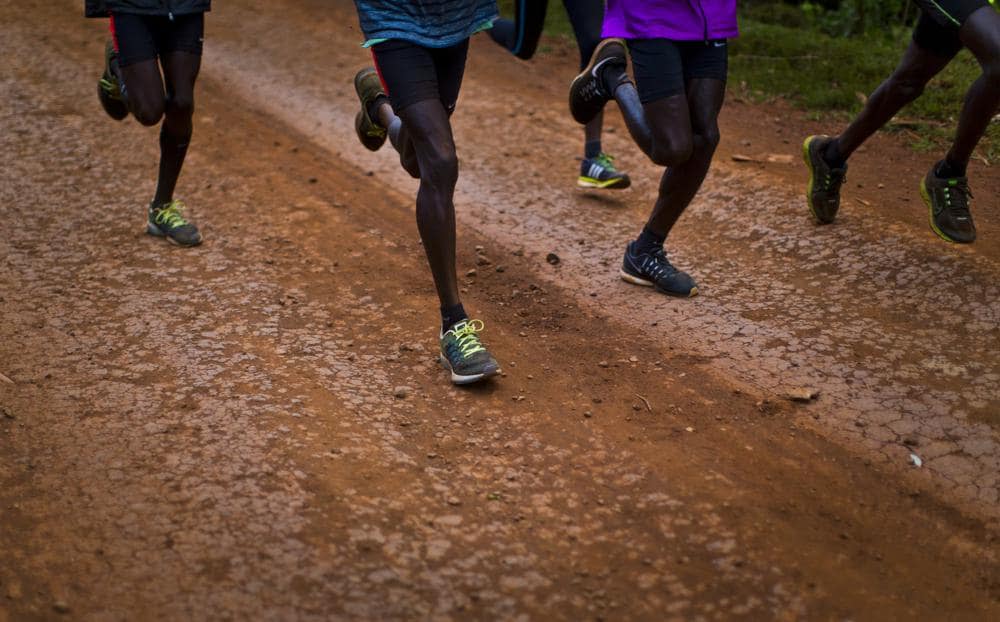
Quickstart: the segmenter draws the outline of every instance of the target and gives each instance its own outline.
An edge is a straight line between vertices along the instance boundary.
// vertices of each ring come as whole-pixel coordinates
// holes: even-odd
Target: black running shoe
[[[122,120],[128,116],[128,109],[124,97],[122,84],[117,76],[118,70],[118,54],[114,47],[113,42],[109,40],[106,44],[105,53],[105,67],[102,76],[98,82],[98,94],[99,100],[106,113],[114,120]]]
[[[369,116],[370,105],[379,97],[385,95],[379,76],[374,68],[370,67],[361,70],[356,75],[354,81],[355,88],[361,104],[361,110],[356,114],[355,125],[360,142],[369,150],[376,151],[385,143],[388,132]]]
[[[594,158],[584,158],[581,163],[581,172],[578,178],[578,186],[585,188],[608,189],[627,189],[631,183],[628,175],[616,169],[613,163],[614,158],[602,152]]]
[[[569,95],[569,104],[572,116],[579,124],[586,124],[594,118],[613,97],[613,93],[608,93],[603,83],[602,73],[606,68],[616,67],[620,69],[623,75],[627,66],[627,52],[623,39],[606,39],[600,43],[593,53],[588,65],[571,83]]]
[[[807,193],[807,201],[812,215],[819,224],[828,224],[834,221],[840,206],[840,188],[846,179],[847,165],[842,168],[832,168],[824,159],[822,155],[825,147],[831,139],[824,135],[815,135],[806,138],[803,145],[803,158],[810,171],[810,177]]]
[[[947,241],[955,243],[972,243],[976,238],[976,230],[970,210],[969,201],[972,196],[966,177],[950,178],[941,178],[937,176],[933,167],[921,182],[920,191],[923,198],[928,207],[930,227],[938,236]]]
[[[458,385],[470,384],[496,375],[501,372],[499,365],[481,342],[478,333],[484,329],[484,323],[480,320],[462,320],[440,336],[440,362],[451,374],[451,381]]]
[[[697,285],[691,276],[684,272],[677,270],[668,260],[664,250],[660,248],[653,252],[640,253],[635,250],[635,240],[627,246],[620,274],[623,280],[638,285],[652,287],[663,293],[674,296],[691,297],[697,295],[698,291]]]
[[[196,246],[202,243],[203,239],[196,226],[185,219],[183,213],[185,207],[182,202],[176,200],[156,206],[151,202],[148,214],[147,233],[159,237],[164,237],[172,243],[182,246]]]

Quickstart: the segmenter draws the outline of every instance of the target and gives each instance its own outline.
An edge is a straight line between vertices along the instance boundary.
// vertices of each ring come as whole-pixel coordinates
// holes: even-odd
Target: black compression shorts
[[[438,99],[449,114],[454,111],[463,79],[469,43],[467,39],[461,43],[445,48],[427,48],[404,40],[391,40],[375,44],[372,48],[375,65],[393,109],[397,114],[409,106],[421,101]]]
[[[113,40],[119,55],[119,63],[122,67],[148,60],[152,60],[173,52],[185,52],[198,55],[202,54],[204,31],[204,13],[177,15],[172,19],[167,16],[155,16],[126,13],[112,13],[110,21],[110,27]]]
[[[628,46],[640,101],[644,104],[685,92],[685,86],[691,79],[716,79],[726,83],[728,72],[728,46],[726,40],[703,41],[677,41],[665,39],[629,39]]]
[[[990,6],[988,0],[916,0],[916,4],[921,8],[921,15],[913,33],[913,40],[919,47],[944,58],[952,58],[963,46],[959,37],[959,30],[971,14],[984,7]]]

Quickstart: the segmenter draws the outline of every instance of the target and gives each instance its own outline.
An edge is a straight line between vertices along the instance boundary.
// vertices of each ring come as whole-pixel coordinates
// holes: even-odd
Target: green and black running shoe
[[[803,145],[803,158],[810,171],[810,177],[807,193],[807,200],[811,213],[819,224],[828,224],[834,221],[840,206],[840,188],[846,179],[847,165],[842,168],[832,168],[822,157],[824,147],[832,139],[824,135],[814,135],[806,138]]]
[[[578,178],[578,186],[585,188],[610,189],[627,189],[631,184],[629,176],[615,168],[613,162],[614,158],[607,154],[601,153],[594,158],[584,158],[581,163],[581,172]]]
[[[185,205],[177,199],[157,206],[151,203],[148,211],[147,233],[159,237],[164,237],[171,242],[178,245],[187,247],[196,246],[202,243],[203,239],[196,226],[185,219],[183,213]]]
[[[385,95],[379,76],[374,68],[369,67],[357,72],[354,81],[355,88],[361,104],[361,110],[356,114],[355,127],[360,141],[368,150],[377,151],[385,143],[388,131],[372,119],[369,113],[370,106],[379,97]]]
[[[451,381],[457,385],[471,384],[496,375],[501,372],[499,365],[481,342],[478,333],[484,329],[484,323],[480,320],[462,320],[440,336],[440,362],[451,374]]]
[[[921,195],[928,207],[930,227],[938,236],[947,241],[955,243],[973,243],[976,238],[976,230],[970,210],[969,200],[972,196],[966,177],[950,178],[941,178],[937,176],[933,167],[921,182],[920,189]]]
[[[113,119],[120,121],[128,116],[128,110],[123,91],[123,86],[117,75],[118,71],[118,54],[114,47],[113,42],[109,40],[106,44],[105,53],[105,67],[102,76],[98,82],[98,94],[99,100],[106,113]]]

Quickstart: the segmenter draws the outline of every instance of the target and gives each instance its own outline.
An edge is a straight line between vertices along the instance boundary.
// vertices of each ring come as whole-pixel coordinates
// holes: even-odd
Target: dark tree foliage
[[[878,31],[889,33],[894,29],[911,27],[918,15],[918,9],[912,0],[744,0],[742,4],[744,13],[760,21],[790,26],[811,27],[833,36],[849,36],[874,33]]]

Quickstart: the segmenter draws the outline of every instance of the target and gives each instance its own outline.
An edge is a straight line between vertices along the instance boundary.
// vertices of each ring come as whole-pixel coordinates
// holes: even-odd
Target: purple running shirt
[[[608,0],[602,34],[604,38],[644,39],[659,38],[680,41],[727,39],[738,36],[736,9],[736,0]]]

